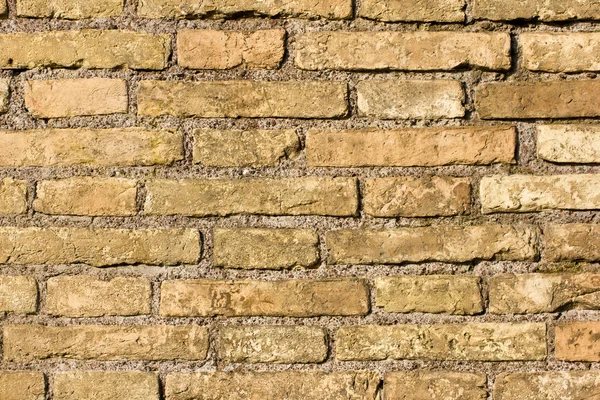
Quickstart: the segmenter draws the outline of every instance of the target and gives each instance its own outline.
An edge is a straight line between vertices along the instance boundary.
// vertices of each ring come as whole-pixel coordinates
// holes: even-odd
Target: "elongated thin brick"
[[[547,261],[590,261],[588,262],[600,261],[600,225],[592,224],[552,224],[544,227],[545,250],[544,257]]]
[[[213,264],[218,267],[252,269],[280,269],[298,267],[311,267],[318,263],[319,257],[319,240],[316,231],[309,229],[229,229],[215,228],[213,235]]]
[[[205,360],[208,348],[208,328],[197,326],[112,326],[84,325],[57,327],[34,325],[3,325],[4,339],[3,348],[5,361],[26,361],[38,359],[114,360]]]
[[[557,360],[575,361],[600,362],[600,342],[598,338],[600,334],[600,322],[569,322],[559,324],[555,329],[555,356]]]
[[[358,205],[356,180],[352,178],[337,178],[310,177],[306,178],[287,178],[275,179],[269,178],[247,179],[221,179],[173,180],[159,179],[150,181],[146,184],[147,194],[144,210],[147,215],[173,215],[177,214],[193,216],[223,216],[239,214],[290,215],[311,215],[351,216],[357,213]]]
[[[534,227],[525,225],[481,225],[479,226],[442,226],[388,229],[383,230],[365,229],[336,230],[327,232],[326,241],[329,252],[328,264],[390,264],[413,263],[430,261],[453,262],[467,262],[475,260],[534,260],[537,254],[537,232]]]
[[[394,372],[389,372],[385,374],[384,379],[383,400],[487,400],[486,379],[485,375],[458,372],[444,371],[426,371]]]
[[[127,371],[112,372],[88,371],[71,371],[56,374],[54,378],[54,399],[59,400],[78,400],[92,398],[95,400],[113,400],[118,399],[141,400],[159,400],[159,388],[158,375],[155,373]]]
[[[125,81],[119,79],[92,78],[86,79],[40,80],[27,81],[25,88],[25,104],[28,110],[35,118],[57,118],[81,116],[107,115],[127,112],[128,102],[127,85]]]
[[[151,286],[149,281],[144,278],[117,277],[107,281],[88,276],[61,276],[48,279],[47,284],[46,310],[48,314],[69,317],[96,317],[112,315],[124,316],[150,314],[151,310]]]
[[[5,178],[0,181],[0,214],[22,214],[27,212],[27,181],[17,180],[10,178]]]
[[[417,1],[411,0],[362,0],[357,15],[363,18],[389,22],[408,21],[449,22],[463,22],[465,19],[464,5],[464,0],[421,0]]]
[[[475,361],[509,361],[544,360],[546,356],[546,325],[542,323],[465,323],[467,324],[425,325],[397,325],[387,326],[367,325],[344,327],[340,328],[336,337],[336,352],[338,360],[368,360],[409,359]]]
[[[462,315],[471,315],[481,313],[483,309],[483,300],[481,295],[480,278],[475,276],[429,275],[431,276],[407,276],[379,277],[375,279],[376,297],[376,305],[389,312],[411,313],[409,312],[443,313]]]
[[[509,373],[502,374],[497,378],[494,388],[493,397],[497,400],[553,400],[557,399],[566,400],[581,400],[597,398],[600,394],[600,372],[596,371],[553,371],[551,372]]]
[[[2,275],[0,278],[0,312],[5,312],[23,314],[35,313],[37,309],[37,298],[38,294],[36,281],[32,276],[14,276]]]
[[[185,263],[194,263],[198,260],[200,252],[200,237],[198,231],[190,229],[145,229],[137,230],[98,228],[29,228],[1,227],[0,232],[0,264],[58,264],[83,263],[98,267],[125,264],[171,265]]]
[[[180,280],[163,281],[161,289],[160,315],[165,316],[281,316],[308,317],[330,315],[365,315],[369,310],[368,288],[360,281],[351,279],[340,280],[305,280],[259,281]]]
[[[178,31],[177,39],[178,53],[178,64],[184,68],[197,69],[230,69],[238,67],[252,69],[277,69],[283,60],[286,31],[281,29],[250,31],[187,30]]]
[[[39,372],[25,371],[0,371],[0,398],[4,400],[45,400],[45,381],[43,373]]]
[[[120,0],[95,0],[91,1],[83,0],[17,0],[17,15],[21,17],[26,17],[45,18],[50,17],[68,19],[80,19],[110,17],[120,17],[123,13],[123,2]]]
[[[324,329],[316,326],[232,326],[220,328],[218,337],[217,352],[218,358],[228,362],[263,363],[316,363],[324,361],[327,356],[328,350]]]
[[[326,81],[311,82],[301,81],[270,82],[264,81],[223,81],[201,82],[153,81],[141,81],[138,90],[138,112],[139,116],[154,117],[162,115],[170,115],[180,117],[190,117],[194,116],[203,118],[238,117],[326,118],[344,117],[348,111],[346,83]]]
[[[33,207],[35,211],[47,214],[79,215],[96,216],[128,216],[136,214],[136,207],[137,181],[133,179],[119,178],[84,177],[76,177],[58,180],[38,181],[36,195]]]
[[[7,0],[1,0],[0,3],[0,15],[6,17],[8,12],[8,7]]]
[[[496,127],[455,127],[390,130],[348,130],[336,131],[313,129],[309,130],[306,143],[306,159],[309,167],[427,166],[435,166],[465,164],[470,165],[484,165],[496,163],[515,163],[516,137],[515,128],[510,126],[498,126]]]
[[[422,70],[426,71],[439,70],[451,70],[461,67],[467,66],[489,70],[505,70],[510,68],[510,35],[502,33],[429,32],[339,32],[326,31],[305,33],[297,39],[295,63],[299,68],[309,70]]]
[[[594,20],[600,18],[600,4],[594,1],[570,0],[475,0],[473,4],[473,16],[475,19],[504,20],[510,20],[527,19],[545,21],[563,21],[575,19]]]
[[[561,72],[600,71],[600,33],[580,33],[576,32],[562,33],[531,33],[521,33],[520,40],[522,47],[525,68],[534,71]]]
[[[592,125],[537,125],[537,153],[539,158],[556,163],[600,163],[600,126]]]

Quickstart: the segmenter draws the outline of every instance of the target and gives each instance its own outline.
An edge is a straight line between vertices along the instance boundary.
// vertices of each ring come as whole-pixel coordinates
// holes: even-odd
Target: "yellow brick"
[[[555,356],[557,360],[589,362],[600,362],[600,341],[597,339],[600,332],[600,322],[596,321],[590,321],[588,322],[568,322],[559,324],[555,329]]]
[[[494,390],[493,395],[495,400],[545,400],[549,399],[576,400],[593,399],[600,394],[600,372],[596,371],[553,371],[551,372],[513,373],[506,373],[499,375],[494,386]]]
[[[159,387],[158,376],[154,373],[132,372],[123,371],[115,372],[81,371],[73,371],[69,372],[62,372],[55,375],[54,380],[54,400],[79,400],[83,399],[106,400],[126,399],[131,400],[159,400]]]
[[[16,276],[2,275],[0,278],[0,312],[6,312],[24,314],[35,313],[37,309],[37,285],[35,279],[30,276]]]
[[[504,20],[529,19],[544,21],[563,21],[575,19],[597,19],[600,14],[600,3],[576,0],[475,0],[473,4],[473,15],[475,19]]]
[[[485,375],[446,371],[411,371],[409,372],[389,372],[385,374],[384,381],[384,400],[475,400],[487,400],[486,379]]]
[[[91,1],[85,0],[17,0],[17,15],[21,17],[35,17],[39,18],[50,17],[69,19],[82,19],[98,17],[118,17],[122,15],[123,11],[123,2],[120,0],[95,0]]]
[[[560,261],[586,261],[591,262],[600,261],[600,248],[596,245],[600,240],[600,225],[592,224],[552,224],[544,227],[545,252],[544,256],[547,261],[557,262]]]
[[[0,181],[0,214],[22,214],[27,212],[27,182],[10,178],[5,178]]]
[[[531,32],[521,34],[519,39],[522,44],[524,63],[525,68],[533,71],[562,72],[599,71],[600,67],[600,33],[581,33],[575,32],[563,33],[541,33]]]
[[[0,398],[3,400],[45,400],[45,381],[44,376],[41,372],[21,371],[0,371]]]
[[[4,114],[8,111],[10,91],[9,80],[4,79],[0,79],[0,114]]]
[[[392,22],[397,21],[417,21],[440,22],[465,22],[464,0],[423,0],[419,1],[407,0],[362,0],[357,14],[363,18]]]
[[[553,124],[537,126],[537,149],[538,157],[544,160],[556,163],[600,163],[600,126],[592,125],[567,125]]]

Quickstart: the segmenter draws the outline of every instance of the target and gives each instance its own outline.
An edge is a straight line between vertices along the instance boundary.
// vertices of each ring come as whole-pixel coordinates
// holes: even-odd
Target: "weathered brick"
[[[595,2],[576,0],[475,0],[473,4],[473,17],[477,19],[504,20],[530,19],[544,21],[561,21],[575,19],[598,19],[600,15],[600,4]]]
[[[316,265],[319,260],[319,240],[316,231],[308,229],[223,229],[215,228],[214,233],[213,265],[219,267],[253,269],[278,269],[298,267],[303,267],[307,268]]]
[[[35,313],[37,309],[37,285],[35,279],[30,276],[14,276],[2,275],[0,278],[0,312],[7,312],[24,314]]]
[[[300,142],[294,130],[206,130],[202,129],[194,131],[194,139],[193,156],[194,162],[205,166],[220,167],[254,167],[277,166],[283,158],[292,158],[300,152]]]
[[[139,116],[156,117],[162,115],[171,115],[181,117],[195,116],[205,118],[236,117],[330,118],[341,117],[348,113],[347,94],[347,87],[345,83],[328,81],[310,82],[224,81],[199,82],[155,81],[143,81],[139,83],[138,96],[138,112]]]
[[[336,352],[338,360],[371,360],[404,359],[498,361],[542,360],[546,359],[546,326],[542,323],[465,323],[467,324],[425,325],[398,325],[388,326],[366,325],[339,328],[336,338]]]
[[[71,371],[56,374],[54,378],[54,399],[59,400],[79,400],[83,399],[106,400],[124,399],[135,400],[159,400],[159,387],[157,374],[152,373],[125,371],[114,372],[84,371]]]
[[[183,159],[183,136],[181,132],[175,132],[167,130],[157,131],[152,131],[139,128],[125,128],[123,129],[53,129],[22,131],[0,131],[0,166],[56,166],[89,165],[110,166],[108,165],[139,166],[167,164]]]
[[[217,315],[234,316],[280,316],[307,317],[329,315],[365,315],[369,310],[368,288],[360,281],[352,279],[340,279],[338,280],[294,280],[272,281],[249,281],[239,280],[231,281],[209,280],[179,280],[163,281],[161,291],[160,314],[164,316],[213,316]]]
[[[57,327],[34,325],[4,325],[4,359],[8,361],[25,361],[37,359],[51,359],[56,358],[86,360],[202,360],[206,357],[208,346],[208,328],[197,326],[112,326],[84,325]]]
[[[220,359],[229,362],[266,363],[315,363],[322,362],[327,356],[328,349],[324,329],[316,326],[230,326],[220,328],[217,346],[217,354]]]
[[[551,372],[513,373],[499,375],[494,386],[494,399],[499,400],[577,400],[594,399],[600,395],[600,373],[597,371],[553,371]]]
[[[318,400],[377,400],[377,390],[380,380],[378,374],[372,371],[338,371],[329,373],[318,371],[270,371],[268,372],[210,372],[172,373],[167,375],[165,389],[167,400],[209,400],[216,399],[223,400],[254,399]]]
[[[358,15],[363,18],[371,19],[389,22],[406,21],[449,22],[462,22],[465,20],[464,5],[464,0],[422,0],[418,1],[408,0],[362,0],[358,11]]]
[[[0,15],[6,17],[8,13],[8,7],[7,0],[1,0],[0,3]]]
[[[465,113],[463,103],[465,99],[463,90],[460,82],[451,80],[366,80],[357,83],[358,101],[358,114],[362,117],[377,117],[383,119],[427,119],[456,118],[463,117]]]
[[[144,210],[147,215],[173,215],[177,214],[193,216],[224,216],[236,214],[293,215],[311,215],[351,216],[357,213],[358,205],[356,180],[352,178],[339,178],[309,177],[307,178],[289,178],[273,179],[269,178],[247,179],[201,179],[173,180],[159,179],[146,182],[147,194]]]
[[[54,214],[100,216],[128,216],[136,214],[136,207],[137,181],[133,179],[119,178],[84,177],[75,177],[66,179],[42,181],[37,182],[36,197],[33,206],[35,211],[47,214]]]
[[[379,166],[436,166],[462,164],[483,165],[495,163],[515,163],[516,137],[515,128],[510,126],[498,126],[496,127],[452,127],[417,129],[385,130],[352,130],[332,131],[316,129],[309,130],[306,143],[306,159],[309,167],[356,167]]]
[[[115,68],[125,68],[158,70],[166,68],[170,52],[170,39],[168,35],[154,35],[149,33],[118,30],[82,30],[80,31],[59,31],[26,33],[22,32],[0,35],[0,68],[7,69],[16,69],[50,67]]]
[[[0,398],[3,400],[45,400],[45,381],[44,376],[41,372],[23,371],[0,371]]]
[[[179,30],[177,35],[178,57],[178,64],[184,68],[197,69],[230,69],[238,67],[253,69],[274,69],[278,68],[283,59],[285,49],[284,44],[286,32],[282,29],[262,30],[251,32],[243,31],[193,30]]]
[[[380,277],[375,279],[376,295],[376,305],[389,312],[411,313],[409,312],[443,313],[466,315],[477,314],[483,312],[483,302],[479,283],[481,278],[474,276],[432,275],[428,276],[402,276]]]
[[[224,0],[140,0],[138,7],[138,15],[143,18],[190,18],[194,17],[231,18],[241,14],[249,14],[259,16],[309,18],[316,18],[345,19],[352,17],[352,2],[348,0],[295,0],[283,2],[276,0],[267,0],[258,2],[253,0],[238,0],[234,1]]]
[[[194,263],[198,260],[200,252],[200,237],[197,230],[187,229],[146,229],[138,230],[91,228],[32,228],[2,227],[0,231],[0,264],[58,264],[83,263],[98,267],[125,264],[173,265],[183,263]]]
[[[600,116],[600,81],[594,80],[582,80],[578,81],[558,81],[527,83],[486,83],[477,87],[475,93],[475,102],[477,111],[482,119],[519,119],[593,117]]]
[[[5,178],[0,180],[0,214],[22,214],[27,212],[27,181],[17,180],[10,178]],[[0,153],[4,150],[0,149]]]
[[[600,342],[598,338],[600,334],[600,322],[572,322],[559,324],[555,329],[555,356],[557,360],[599,362],[600,360]]]
[[[537,153],[539,158],[556,163],[600,163],[600,126],[590,125],[542,125],[537,127]]]
[[[475,260],[534,260],[537,254],[537,231],[533,227],[525,225],[482,225],[480,226],[451,226],[413,227],[380,230],[368,229],[350,229],[329,231],[326,235],[326,241],[329,251],[328,264],[389,264],[414,263],[430,261],[451,262],[467,262]]]
[[[510,68],[510,35],[503,33],[430,32],[335,32],[324,31],[305,33],[297,39],[295,63],[299,68],[309,70],[416,70],[420,71],[451,70],[466,66],[488,70],[506,70]]]
[[[522,46],[524,67],[532,71],[561,72],[600,71],[600,33],[584,33],[572,32],[566,33],[534,32],[522,33],[520,39]]]
[[[363,209],[369,215],[377,217],[394,217],[398,216],[415,217],[440,216],[449,216],[467,213],[470,209],[470,180],[465,178],[439,177],[435,176],[422,178],[406,177],[395,177],[367,179],[365,183],[365,189],[363,201]]]
[[[385,374],[384,381],[383,400],[483,400],[487,399],[486,385],[486,377],[483,375],[457,372],[437,371],[412,371],[408,372],[389,372]]]
[[[47,284],[46,311],[52,315],[71,317],[97,317],[111,315],[127,316],[134,315],[151,314],[151,286],[149,281],[144,278],[117,277],[107,281],[88,276],[60,276],[48,279]]]
[[[0,79],[0,114],[4,114],[8,111],[10,91],[9,80],[5,79]]]
[[[17,0],[17,15],[21,17],[30,17],[43,18],[48,17],[68,19],[81,19],[105,17],[120,17],[123,13],[123,2],[120,0],[96,0],[92,1],[82,0]]]
[[[592,224],[562,224],[556,225],[552,224],[544,227],[545,249],[544,258],[549,261],[590,261],[588,262],[600,261],[600,225]]]
[[[25,104],[30,113],[35,117],[42,118],[58,118],[80,116],[107,115],[107,114],[126,113],[128,105],[127,83],[119,79],[91,78],[85,79],[39,80],[27,81],[25,88]]]

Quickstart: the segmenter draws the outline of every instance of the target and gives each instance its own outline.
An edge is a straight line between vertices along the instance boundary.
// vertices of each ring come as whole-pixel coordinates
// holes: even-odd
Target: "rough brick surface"
[[[598,71],[600,68],[600,56],[597,55],[600,50],[600,34],[596,33],[579,33],[571,32],[567,34],[555,33],[528,33],[521,35],[520,39],[522,43],[525,67],[530,70],[535,71],[559,72]]]
[[[570,322],[566,323],[560,323],[555,329],[555,357],[559,360],[596,362],[600,362],[600,343],[598,340],[598,332],[600,328],[600,322]]]
[[[51,17],[69,19],[81,19],[99,17],[117,17],[123,15],[123,3],[119,0],[96,0],[92,1],[82,0],[17,0],[17,15],[21,17],[33,17],[38,18]]]
[[[98,400],[110,400],[126,398],[133,400],[159,400],[159,390],[158,377],[155,373],[133,372],[120,371],[116,372],[78,371],[66,372],[57,374],[54,379],[54,398],[58,400],[80,400],[86,398],[92,398]]]
[[[27,181],[16,180],[12,178],[5,178],[0,180],[0,214],[24,214],[27,210]]]
[[[424,371],[420,372],[390,372],[385,374],[383,400],[483,400],[487,398],[486,385],[486,379],[484,375],[454,372],[436,371]]]
[[[45,385],[44,376],[41,372],[25,371],[0,371],[0,397],[4,400],[45,400]]]
[[[600,4],[594,2],[590,2],[578,0],[474,0],[473,7],[473,16],[478,19],[503,20],[510,20],[533,19],[544,21],[565,21],[575,19],[598,19],[600,12]]]
[[[10,91],[10,84],[9,80],[4,79],[0,79],[0,114],[6,113],[8,111]]]
[[[600,394],[600,373],[597,371],[580,371],[558,372],[515,373],[500,375],[496,381],[494,388],[494,399],[499,400],[549,400],[553,399],[576,400],[592,399]]]
[[[556,124],[552,125],[541,125],[537,127],[537,153],[539,158],[556,163],[600,163],[600,127],[593,125],[565,125]]]
[[[465,14],[463,10],[465,3],[461,0],[422,0],[418,1],[408,0],[363,0],[360,4],[358,15],[364,18],[385,21],[425,21],[448,22],[463,22],[465,18]]]
[[[600,238],[600,226],[591,224],[552,224],[544,227],[545,249],[545,258],[549,261],[589,261],[591,262],[600,260],[600,246],[598,246]]]
[[[33,277],[27,276],[6,276],[0,276],[0,312],[18,313],[20,314],[35,313],[37,309],[37,304],[38,294],[36,281]]]

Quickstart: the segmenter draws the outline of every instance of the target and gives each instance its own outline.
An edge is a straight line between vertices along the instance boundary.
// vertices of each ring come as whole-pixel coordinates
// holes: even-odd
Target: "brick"
[[[146,182],[147,194],[144,210],[147,215],[171,215],[178,214],[192,216],[223,216],[239,214],[288,215],[315,215],[352,216],[357,214],[358,206],[356,179],[350,178],[307,177],[309,178],[289,178],[273,179],[269,178],[233,179],[201,179],[173,180],[159,179]]]
[[[435,176],[422,178],[406,177],[374,178],[366,180],[363,201],[364,212],[374,217],[395,217],[402,216],[411,217],[448,216],[464,214],[470,210],[470,180],[466,178],[440,177]]]
[[[127,85],[124,80],[116,79],[92,78],[88,79],[39,80],[27,81],[25,88],[25,104],[28,110],[36,118],[62,118],[78,116],[88,116],[127,113],[128,103]]]
[[[6,17],[8,13],[8,9],[7,0],[1,0],[0,3],[0,15],[4,17]]]
[[[22,32],[0,35],[0,68],[7,69],[28,69],[48,67],[55,68],[59,67],[74,68],[124,68],[158,70],[166,68],[170,52],[170,39],[168,35],[154,35],[149,33],[118,30],[82,30],[80,31],[61,31],[26,33]]]
[[[593,224],[562,224],[556,225],[552,224],[544,227],[545,250],[544,257],[547,261],[590,261],[588,262],[600,261],[600,246],[597,245],[600,243],[600,226]]]
[[[451,70],[467,66],[487,70],[506,70],[510,68],[510,35],[503,33],[428,32],[333,32],[324,31],[305,33],[297,39],[295,63],[299,68],[309,70],[413,70],[418,71]]]
[[[241,117],[324,118],[346,117],[348,111],[346,83],[329,81],[309,82],[223,81],[201,82],[153,81],[141,81],[138,90],[138,115],[148,117],[156,117],[162,115],[185,117],[217,118],[226,117],[236,118]]]
[[[10,178],[5,178],[0,180],[0,214],[23,214],[27,212],[27,181],[17,180]]]
[[[21,371],[0,371],[0,398],[4,400],[45,400],[45,381],[44,376],[41,372]]]
[[[368,288],[360,281],[352,279],[322,280],[245,281],[241,280],[230,281],[216,280],[179,280],[163,281],[161,291],[160,315],[169,317],[178,316],[276,316],[307,317],[331,315],[365,315],[369,310]]]
[[[37,182],[36,196],[33,205],[35,211],[47,214],[81,215],[92,216],[128,216],[135,215],[137,211],[136,205],[137,181],[133,179],[117,178],[85,177],[75,177],[66,179],[42,181]]]
[[[230,69],[238,67],[252,69],[277,69],[282,62],[285,50],[284,46],[286,31],[281,29],[252,31],[186,30],[179,30],[177,35],[178,57],[178,64],[184,68],[197,69]]]
[[[388,264],[415,263],[432,261],[449,262],[467,262],[475,260],[535,260],[537,253],[536,245],[537,233],[534,227],[523,225],[482,225],[480,226],[450,226],[412,227],[380,230],[370,229],[350,229],[329,231],[326,235],[326,241],[329,251],[328,264]]]
[[[366,325],[339,328],[336,338],[336,352],[338,360],[366,360],[411,359],[471,361],[507,361],[546,360],[546,326],[542,323],[468,323],[464,324],[428,325],[396,325],[388,326]]]
[[[123,371],[115,372],[83,371],[72,371],[70,372],[62,372],[55,375],[54,382],[54,399],[59,400],[77,400],[91,398],[95,400],[110,400],[119,399],[142,400],[159,400],[159,387],[157,374],[151,373]]]
[[[460,82],[449,80],[367,80],[357,83],[358,101],[358,113],[360,117],[375,117],[383,119],[426,119],[459,118],[465,115],[463,103],[465,99],[463,90]]]
[[[144,278],[117,277],[107,281],[88,276],[60,276],[48,279],[47,284],[46,313],[53,315],[68,317],[97,317],[113,315],[124,316],[151,314],[151,299],[152,295],[150,282]]]
[[[521,34],[520,39],[522,46],[524,67],[532,71],[561,72],[600,71],[600,57],[598,53],[600,49],[600,33],[585,33],[571,32],[567,34],[555,33],[535,33],[531,32]]]
[[[0,79],[0,114],[4,114],[8,111],[10,91],[9,80],[4,79]]]
[[[384,400],[483,400],[487,399],[486,383],[486,377],[483,375],[468,373],[439,371],[412,371],[408,372],[389,372],[385,374],[384,381]]]
[[[208,348],[208,328],[197,326],[114,326],[84,325],[57,327],[34,325],[4,325],[4,360],[9,361],[25,361],[39,359],[113,360],[205,360]]]
[[[475,0],[473,4],[473,15],[474,19],[505,20],[532,19],[543,21],[562,21],[574,19],[598,19],[600,12],[600,4],[592,2],[574,0]]]
[[[16,167],[33,166],[70,166],[74,165],[121,166],[145,166],[170,164],[183,158],[183,136],[181,132],[175,132],[167,130],[153,131],[139,128],[109,129],[52,129],[21,131],[0,131],[0,166],[12,166]]]
[[[217,167],[263,167],[279,165],[281,160],[294,157],[300,152],[300,142],[294,130],[206,130],[202,129],[194,131],[193,162],[206,166]]]
[[[37,285],[35,279],[30,276],[14,276],[2,275],[0,278],[0,312],[6,312],[22,314],[26,314],[35,313],[37,309]]]
[[[555,356],[556,360],[575,361],[600,362],[600,342],[598,338],[600,334],[600,322],[572,322],[570,323],[563,323],[555,327]]]
[[[408,21],[449,22],[465,22],[464,0],[422,0],[417,2],[410,0],[363,0],[358,11],[358,16],[363,18],[389,22]]]
[[[377,390],[380,380],[377,373],[373,371],[338,371],[329,373],[318,371],[270,371],[266,372],[208,372],[172,373],[167,375],[165,389],[167,400],[207,400],[218,399],[222,400],[255,399],[318,400],[374,400],[378,398]]]
[[[98,267],[128,264],[172,265],[197,262],[200,254],[200,237],[198,231],[190,229],[148,229],[136,230],[101,228],[29,228],[1,227],[0,232],[0,264],[13,264],[17,265],[34,264],[60,264],[83,263]]]
[[[138,16],[144,18],[200,18],[204,17],[217,18],[234,18],[239,15],[245,14],[259,16],[279,17],[343,19],[352,18],[352,2],[348,0],[327,0],[323,1],[311,0],[295,0],[283,2],[275,0],[268,0],[257,2],[253,0],[238,0],[233,2],[224,0],[140,0],[138,7]]]
[[[419,276],[379,277],[375,279],[376,297],[376,304],[387,312],[409,313],[413,312],[436,313],[445,313],[461,315],[469,315],[478,314],[483,311],[483,301],[480,288],[480,278],[475,276],[459,276],[441,275]]]
[[[600,395],[600,373],[597,371],[554,371],[550,372],[543,372],[500,374],[494,386],[494,399],[499,400],[551,400],[555,399],[568,400],[577,400],[592,399]]]
[[[593,310],[600,309],[600,274],[526,274],[520,275],[508,274],[496,275],[489,280],[489,312],[499,314],[517,314],[558,312],[570,309],[589,309]]]
[[[538,157],[544,160],[556,163],[600,163],[600,126],[590,125],[542,125],[537,127],[537,153]]]
[[[217,348],[217,355],[222,361],[238,363],[242,362],[251,363],[281,363],[285,364],[296,363],[316,363],[324,361],[327,356],[328,350],[324,329],[316,326],[233,326],[220,328]]]
[[[123,13],[123,2],[120,0],[96,0],[92,1],[82,0],[17,0],[17,15],[21,17],[48,18],[78,19],[97,18],[120,17]]]
[[[496,127],[452,127],[417,129],[383,130],[350,130],[334,131],[315,129],[308,130],[306,144],[306,160],[309,167],[336,167],[435,166],[465,164],[470,165],[484,165],[496,163],[515,163],[516,135],[515,128],[508,126],[498,126]]]
[[[213,235],[213,265],[219,267],[250,269],[279,269],[299,267],[309,268],[315,266],[319,260],[319,239],[316,231],[309,229],[230,229],[215,228]]]
[[[581,80],[579,81],[559,81],[528,83],[489,83],[478,86],[475,92],[475,102],[477,111],[482,119],[516,119],[593,117],[600,116],[600,108],[598,99],[600,88],[600,81],[592,80]]]

